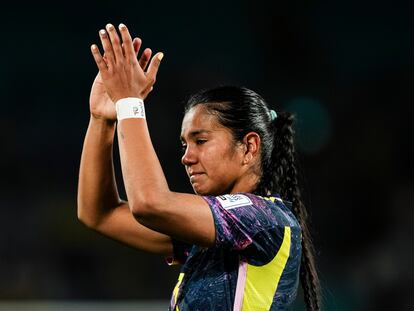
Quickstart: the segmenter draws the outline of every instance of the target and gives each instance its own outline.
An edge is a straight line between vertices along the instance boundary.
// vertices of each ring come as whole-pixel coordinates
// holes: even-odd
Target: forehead
[[[190,135],[194,133],[205,132],[213,132],[227,130],[217,122],[217,118],[213,115],[207,112],[207,110],[201,105],[196,105],[187,112],[184,117],[182,123],[181,133],[181,137],[185,137]]]

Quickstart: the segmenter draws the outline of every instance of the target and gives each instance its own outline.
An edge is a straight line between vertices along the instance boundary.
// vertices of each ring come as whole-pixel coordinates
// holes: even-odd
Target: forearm
[[[91,117],[84,142],[80,166],[78,189],[78,218],[87,225],[93,227],[97,225],[106,214],[121,203],[118,193],[116,183],[113,165],[113,145],[115,129],[115,123],[97,119]]]
[[[106,91],[112,102],[116,103],[120,99],[132,97],[145,99],[155,82],[157,72],[164,53],[157,53],[151,60],[145,73],[138,62],[131,37],[125,25],[121,24],[119,29],[122,41],[113,25],[108,24],[106,30],[100,30],[100,38],[104,48],[105,56],[102,55],[96,45],[92,45],[91,50],[99,70]],[[134,120],[126,119],[118,122],[119,143],[122,169],[125,187],[130,208],[134,213],[134,208],[145,209],[148,203],[152,203],[156,196],[161,196],[169,192],[168,186],[150,139],[145,119]]]
[[[118,137],[121,161],[124,182],[130,206],[134,213],[138,212],[155,201],[159,201],[159,198],[165,198],[169,191],[168,185],[159,161],[152,144],[145,119],[124,119],[118,125]]]
[[[124,182],[128,198],[129,207],[137,221],[147,228],[189,243],[205,246],[213,245],[215,237],[214,223],[212,213],[205,200],[197,195],[172,192],[169,188],[160,164],[151,142],[145,119],[126,119],[118,122],[118,136]]]

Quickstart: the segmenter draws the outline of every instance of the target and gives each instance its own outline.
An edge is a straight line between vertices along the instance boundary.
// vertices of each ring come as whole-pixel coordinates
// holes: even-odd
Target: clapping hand
[[[130,97],[137,97],[143,99],[151,92],[156,79],[156,76],[163,53],[158,53],[151,59],[152,51],[148,48],[144,50],[139,60],[137,58],[142,42],[139,38],[132,39],[126,26],[122,24],[119,27],[121,39],[113,25],[109,24],[99,32],[104,52],[103,57],[95,44],[91,46],[92,54],[98,67],[99,71],[93,83],[90,98],[90,109],[93,117],[112,121],[116,120],[115,102],[121,98]]]

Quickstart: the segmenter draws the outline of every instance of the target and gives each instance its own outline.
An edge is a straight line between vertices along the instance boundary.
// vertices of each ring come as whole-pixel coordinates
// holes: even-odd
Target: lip
[[[198,178],[205,173],[201,172],[191,172],[190,174],[189,172],[190,182],[192,182]]]
[[[205,172],[200,171],[196,171],[188,170],[187,172],[189,176],[190,177],[194,175],[202,174]]]

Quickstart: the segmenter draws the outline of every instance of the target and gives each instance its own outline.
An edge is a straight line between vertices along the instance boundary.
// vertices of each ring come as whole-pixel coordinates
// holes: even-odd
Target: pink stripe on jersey
[[[233,311],[241,311],[243,302],[245,286],[246,281],[247,269],[247,263],[244,259],[240,259],[238,272],[238,276],[235,296],[234,305]]]

